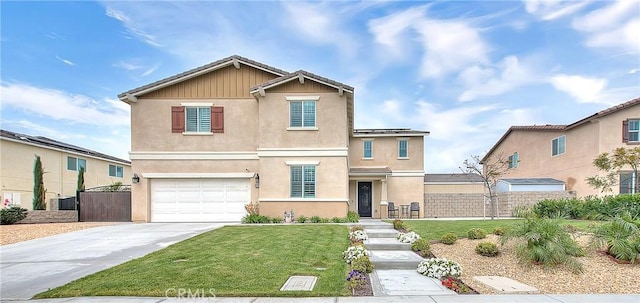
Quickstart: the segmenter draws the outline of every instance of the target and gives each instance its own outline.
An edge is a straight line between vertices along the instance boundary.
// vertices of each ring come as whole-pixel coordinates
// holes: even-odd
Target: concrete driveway
[[[8,245],[0,246],[0,295],[3,300],[12,299],[27,299],[43,291],[60,286],[82,277],[145,255],[177,242],[224,225],[219,223],[126,223],[116,225],[104,226],[47,237]]]

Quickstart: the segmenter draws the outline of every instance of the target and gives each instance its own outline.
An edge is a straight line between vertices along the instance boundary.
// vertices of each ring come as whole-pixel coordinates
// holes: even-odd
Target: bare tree
[[[474,173],[480,175],[483,181],[485,187],[488,191],[488,199],[491,206],[491,219],[498,215],[497,213],[496,202],[495,187],[499,179],[507,172],[509,165],[509,160],[500,154],[495,157],[489,157],[485,162],[478,156],[471,156],[471,159],[466,159],[463,163],[463,167],[459,168],[466,173]]]

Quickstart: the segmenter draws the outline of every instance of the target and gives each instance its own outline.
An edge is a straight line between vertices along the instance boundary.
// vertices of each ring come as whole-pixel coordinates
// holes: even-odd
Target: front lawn
[[[195,292],[199,291],[209,295],[222,296],[343,296],[350,295],[345,279],[348,267],[342,258],[342,253],[349,245],[347,226],[318,225],[314,226],[293,226],[228,226],[199,235],[143,257],[74,281],[66,285],[38,294],[35,298],[90,296],[147,296],[154,297],[177,296],[180,290]],[[312,292],[281,292],[280,289],[290,275],[311,275],[319,278]]]
[[[485,229],[488,233],[492,233],[495,227],[504,227],[508,228],[516,222],[521,221],[521,219],[508,219],[492,220],[489,219],[485,220],[405,220],[404,224],[406,228],[417,233],[428,240],[439,240],[441,236],[447,233],[452,232],[461,237],[467,237],[467,232],[472,228],[480,228]],[[593,224],[597,221],[577,220],[564,220],[564,225],[572,225],[581,230],[587,230],[589,225]]]

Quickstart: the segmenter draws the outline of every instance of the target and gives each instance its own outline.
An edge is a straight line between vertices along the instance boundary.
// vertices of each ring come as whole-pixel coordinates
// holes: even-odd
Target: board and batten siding
[[[279,93],[333,93],[337,92],[337,89],[328,86],[314,81],[313,80],[305,79],[304,84],[301,84],[297,78],[288,82],[268,89],[268,92]]]

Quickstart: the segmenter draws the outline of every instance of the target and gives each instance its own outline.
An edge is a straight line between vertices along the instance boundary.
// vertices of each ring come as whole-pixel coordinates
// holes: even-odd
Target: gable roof
[[[640,97],[609,108],[605,109],[587,117],[568,125],[540,125],[518,126],[511,126],[505,133],[492,147],[485,155],[480,162],[481,163],[485,162],[488,158],[506,138],[512,131],[565,131],[576,127],[599,118],[601,118],[608,115],[634,106],[640,104]]]
[[[260,84],[250,88],[250,93],[255,94],[261,90],[265,90],[288,82],[296,79],[300,79],[304,78],[312,80],[325,85],[333,87],[339,90],[341,89],[346,92],[353,94],[354,88],[350,86],[337,81],[333,80],[302,70],[298,70],[298,71],[284,75],[280,77],[271,80]]]
[[[473,173],[450,173],[448,174],[425,174],[424,179],[424,183],[481,183],[484,181],[480,175]]]
[[[505,179],[501,179],[499,180],[514,185],[545,185],[566,184],[564,183],[566,182],[551,178],[507,178]]]
[[[19,143],[36,146],[49,149],[58,150],[74,154],[82,155],[103,160],[129,165],[132,163],[129,161],[108,155],[88,149],[65,143],[41,136],[32,136],[0,129],[0,139],[7,140]]]
[[[277,76],[287,75],[289,72],[237,55],[232,55],[232,56],[218,60],[202,66],[165,78],[140,87],[129,90],[118,95],[118,98],[123,101],[127,100],[131,96],[132,98],[176,83],[181,82],[212,71],[231,65],[243,64],[249,66],[271,73]]]

